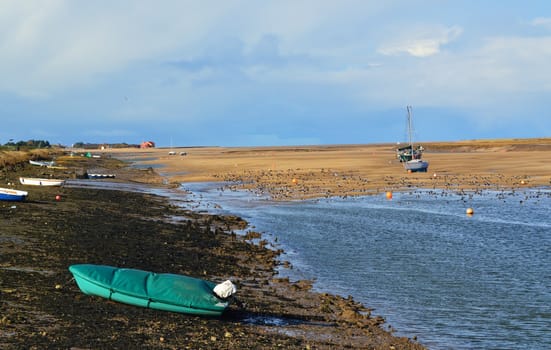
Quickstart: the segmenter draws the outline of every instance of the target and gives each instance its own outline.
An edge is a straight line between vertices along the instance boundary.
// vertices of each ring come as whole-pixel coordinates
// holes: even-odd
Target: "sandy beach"
[[[212,181],[231,181],[239,187],[270,194],[274,199],[300,199],[333,196],[353,196],[406,190],[410,188],[435,188],[453,190],[513,189],[520,187],[550,186],[551,182],[551,139],[512,139],[506,140],[471,141],[443,143],[423,143],[426,150],[423,158],[429,162],[428,173],[407,173],[396,157],[395,145],[388,144],[378,145],[307,146],[293,147],[256,147],[238,148],[208,147],[132,150],[111,150],[113,156],[137,162],[144,166],[150,166],[174,183]]]

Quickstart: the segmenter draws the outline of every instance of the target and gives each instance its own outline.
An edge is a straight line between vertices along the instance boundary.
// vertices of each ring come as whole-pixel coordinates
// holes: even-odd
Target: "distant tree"
[[[5,144],[4,143],[4,147],[9,149],[26,150],[38,148],[51,148],[49,141],[43,140],[34,140],[30,139],[32,140],[13,142],[15,141],[11,140]]]

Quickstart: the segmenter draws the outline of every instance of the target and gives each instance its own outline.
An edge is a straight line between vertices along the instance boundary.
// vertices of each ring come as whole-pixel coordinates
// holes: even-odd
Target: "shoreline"
[[[374,316],[369,308],[349,298],[312,291],[312,281],[290,281],[275,274],[275,269],[283,265],[278,252],[269,249],[261,234],[250,230],[242,238],[232,232],[246,225],[240,217],[213,215],[173,206],[166,198],[146,193],[86,188],[23,188],[30,191],[29,201],[15,204],[0,201],[0,210],[6,226],[0,233],[0,276],[3,314],[0,345],[9,349],[54,347],[77,348],[123,348],[143,346],[154,349],[197,348],[270,348],[279,347],[303,349],[361,348],[380,349],[424,349],[414,338],[398,337],[381,316]],[[74,178],[85,171],[115,173],[117,183],[143,184],[168,189],[180,183],[231,180],[245,190],[271,195],[274,200],[290,200],[335,196],[342,197],[418,188],[439,188],[453,191],[549,187],[551,167],[546,161],[551,153],[549,146],[527,150],[525,145],[517,149],[485,146],[460,152],[445,147],[441,153],[427,153],[432,165],[428,173],[407,174],[392,158],[393,154],[386,145],[241,148],[180,148],[188,151],[186,156],[168,156],[165,149],[147,150],[108,150],[100,158],[60,157],[58,161],[71,170],[41,169],[27,165],[4,173],[4,182],[23,190],[16,180],[18,176]],[[182,273],[213,280],[234,276],[239,281],[236,301],[220,319],[207,319],[132,307],[84,295],[78,290],[66,267],[74,262],[98,263],[163,272]],[[121,165],[118,156],[127,161],[140,158],[146,169],[137,169],[127,164]],[[53,198],[61,193],[60,202]],[[97,324],[108,325],[100,330]]]
[[[122,150],[109,150],[111,156],[128,161],[137,161],[143,166],[150,166],[167,178],[168,182],[176,184],[188,182],[231,182],[240,188],[271,196],[275,200],[321,198],[335,196],[339,197],[383,194],[388,191],[401,191],[413,188],[442,189],[456,191],[493,189],[497,190],[536,187],[547,187],[551,185],[551,163],[546,160],[551,158],[551,139],[513,140],[443,143],[427,144],[425,157],[430,163],[428,173],[407,173],[397,159],[392,145],[356,145],[281,147],[237,147],[171,148],[177,155],[168,155],[168,149]],[[186,156],[180,156],[178,152],[185,152]]]
[[[28,200],[14,205],[2,201],[0,209],[9,230],[3,230],[0,239],[7,243],[1,249],[0,272],[3,316],[0,322],[3,326],[1,345],[9,349],[54,347],[79,348],[124,348],[142,346],[155,349],[191,348],[270,348],[274,347],[324,349],[328,348],[423,349],[422,345],[404,337],[396,337],[383,328],[384,318],[371,316],[371,310],[349,298],[314,292],[310,281],[291,281],[274,275],[280,252],[268,249],[261,235],[251,230],[243,238],[232,231],[246,225],[239,217],[204,214],[173,206],[166,198],[146,193],[88,188],[26,188],[30,191]],[[81,294],[66,268],[73,263],[98,263],[163,272],[181,273],[216,280],[232,276],[238,284],[238,292],[235,302],[220,319],[208,319],[133,307]],[[67,165],[78,160],[78,167],[108,169],[117,174],[117,181],[151,184],[164,187],[162,178],[150,170],[137,170],[121,166],[107,159],[78,159],[67,160]],[[27,165],[21,170],[7,175],[6,182],[15,183],[18,176],[75,177],[71,171],[37,169]],[[54,199],[59,194],[62,200]]]

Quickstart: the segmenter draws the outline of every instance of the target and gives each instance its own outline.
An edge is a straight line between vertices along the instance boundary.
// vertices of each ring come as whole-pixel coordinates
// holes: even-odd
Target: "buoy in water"
[[[392,195],[393,196],[391,191],[387,191],[386,194],[386,198],[388,199],[392,199]]]
[[[292,181],[293,184],[297,184],[298,180],[295,178],[293,178]]]
[[[60,195],[56,195],[55,198],[56,201],[60,201],[61,200],[61,196]]]
[[[473,215],[474,213],[474,212],[473,208],[467,208],[466,213],[468,215]]]

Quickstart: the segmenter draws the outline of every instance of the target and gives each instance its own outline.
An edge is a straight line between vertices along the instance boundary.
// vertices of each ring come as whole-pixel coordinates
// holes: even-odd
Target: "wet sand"
[[[25,202],[0,202],[1,225],[0,234],[0,286],[1,306],[0,349],[138,349],[272,349],[276,348],[309,349],[355,348],[360,349],[422,349],[421,345],[410,339],[393,336],[391,325],[384,324],[384,319],[351,298],[313,292],[310,281],[291,282],[277,277],[274,272],[277,267],[286,263],[279,260],[280,251],[271,249],[258,232],[249,231],[245,236],[235,234],[234,230],[245,228],[246,223],[238,217],[210,215],[191,211],[172,204],[165,198],[148,193],[127,191],[99,189],[92,187],[39,187],[23,186],[17,183],[18,176],[46,177],[75,179],[85,172],[116,173],[115,183],[136,186],[163,186],[164,179],[150,169],[138,170],[130,168],[103,153],[102,158],[60,157],[57,161],[67,169],[45,169],[24,164],[13,171],[2,171],[2,186],[28,190],[30,195]],[[92,263],[143,269],[158,272],[181,273],[218,282],[230,278],[238,285],[237,297],[221,318],[208,318],[146,309],[113,302],[81,293],[67,268],[75,263]]]
[[[174,183],[212,181],[230,181],[240,188],[271,195],[273,199],[300,199],[333,196],[353,196],[405,190],[412,188],[435,188],[458,191],[491,189],[495,190],[547,186],[551,185],[551,139],[513,139],[507,140],[469,141],[446,143],[424,143],[426,150],[423,158],[429,161],[429,170],[425,173],[407,173],[395,155],[395,145],[363,145],[235,148],[212,147],[133,150],[114,150],[112,155],[153,167]],[[170,150],[176,155],[167,155]]]

